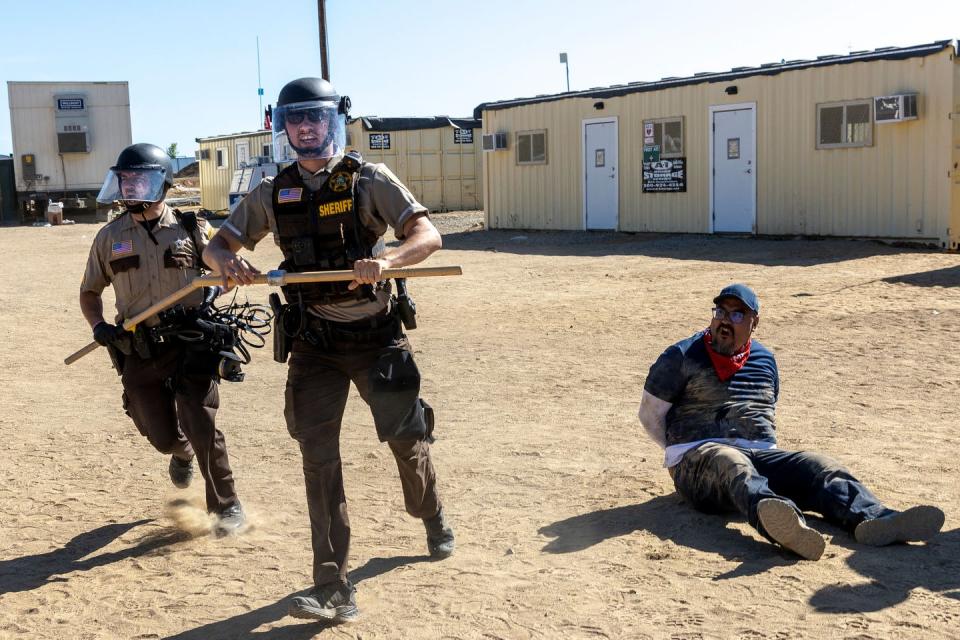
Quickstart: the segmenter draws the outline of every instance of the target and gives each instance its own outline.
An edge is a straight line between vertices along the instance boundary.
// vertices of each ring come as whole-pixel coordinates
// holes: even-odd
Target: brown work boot
[[[434,517],[423,519],[427,534],[427,543],[430,556],[436,559],[443,559],[449,557],[453,554],[455,547],[454,534],[452,529],[446,520],[444,514],[442,507]]]
[[[854,536],[857,542],[874,546],[883,546],[899,542],[924,541],[939,533],[945,522],[945,516],[942,510],[933,506],[924,505],[913,507],[902,512],[892,512],[886,515],[875,519],[865,520],[855,527]]]
[[[801,517],[791,505],[783,500],[769,498],[761,500],[758,504],[758,515],[760,523],[763,529],[772,539],[785,548],[808,560],[819,560],[825,548],[825,541],[822,535],[805,524]]]

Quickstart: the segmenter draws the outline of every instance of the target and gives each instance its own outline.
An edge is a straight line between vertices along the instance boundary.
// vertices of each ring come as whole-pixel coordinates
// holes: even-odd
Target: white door
[[[613,230],[618,229],[618,150],[617,121],[612,120],[600,122],[584,122],[585,177],[584,182],[586,229]]]
[[[755,233],[756,211],[755,112],[753,106],[729,110],[717,110],[713,112],[713,215],[715,232],[738,232]]]
[[[237,166],[240,167],[249,161],[250,157],[249,152],[249,146],[247,142],[237,142],[236,146]]]

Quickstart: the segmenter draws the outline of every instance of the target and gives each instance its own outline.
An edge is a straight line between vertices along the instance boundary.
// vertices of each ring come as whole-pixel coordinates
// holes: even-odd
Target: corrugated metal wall
[[[490,228],[583,229],[582,120],[610,116],[618,117],[620,166],[619,190],[620,230],[707,233],[711,228],[710,181],[710,105],[756,102],[757,124],[757,233],[862,236],[947,241],[951,207],[949,171],[953,161],[949,143],[954,132],[947,115],[953,108],[956,72],[951,47],[936,55],[897,61],[872,61],[793,71],[726,82],[692,85],[605,99],[602,111],[594,108],[595,99],[576,98],[483,112],[484,133],[510,132],[509,150],[483,153],[485,209]],[[919,92],[920,120],[874,126],[872,147],[819,150],[815,148],[817,103],[861,99],[909,91]],[[687,180],[687,193],[642,193],[643,120],[684,116]],[[547,129],[548,165],[518,165],[516,159],[516,131]],[[726,96],[724,89],[731,84],[737,84],[738,95]]]
[[[950,116],[952,124],[953,146],[952,154],[951,175],[952,180],[951,193],[950,240],[949,248],[955,250],[960,249],[960,60],[954,58],[954,85],[953,106]]]
[[[122,149],[132,144],[128,82],[8,82],[15,171],[18,191],[100,190],[107,170],[112,165]],[[66,153],[61,157],[58,150],[54,94],[75,93],[86,93],[89,124],[89,140],[91,149],[90,153]],[[28,184],[23,180],[21,158],[23,154],[35,154],[36,173],[50,178]]]
[[[370,148],[370,135],[382,132],[371,132],[363,129],[362,120],[358,119],[348,126],[351,144],[349,148],[358,150],[366,162],[383,162],[411,191],[422,205],[433,211],[472,210],[482,208],[481,186],[480,129],[474,130],[474,143],[458,144],[454,141],[454,127],[383,132],[390,134],[391,148],[387,150]]]
[[[270,131],[263,131],[225,136],[197,139],[201,156],[206,152],[208,157],[199,159],[199,168],[201,195],[201,206],[212,211],[227,210],[229,190],[234,171],[240,167],[237,158],[237,144],[247,144],[249,158],[263,154],[263,147],[271,145],[272,137]],[[224,149],[225,164],[222,168],[216,166],[217,149]]]

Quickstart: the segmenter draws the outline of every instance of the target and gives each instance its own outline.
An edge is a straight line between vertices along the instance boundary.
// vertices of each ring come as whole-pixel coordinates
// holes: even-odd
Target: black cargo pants
[[[397,463],[406,511],[416,519],[435,516],[441,505],[427,437],[432,428],[432,411],[419,398],[419,377],[407,339],[398,330],[396,336],[371,344],[329,336],[325,345],[314,345],[302,339],[294,340],[289,363],[285,400],[285,418],[290,435],[298,441],[302,455],[307,502],[311,525],[314,584],[319,586],[347,578],[347,562],[350,540],[350,528],[344,491],[339,441],[342,420],[351,380],[371,410],[380,440],[388,443]]]
[[[195,456],[201,474],[205,482],[206,506],[209,512],[218,513],[238,503],[223,433],[215,427],[215,418],[219,405],[218,385],[208,376],[177,376],[179,364],[183,354],[183,348],[175,344],[164,343],[157,345],[157,357],[146,360],[134,355],[126,356],[122,376],[124,408],[133,420],[139,431],[159,452],[187,459]],[[175,379],[175,391],[169,381]]]

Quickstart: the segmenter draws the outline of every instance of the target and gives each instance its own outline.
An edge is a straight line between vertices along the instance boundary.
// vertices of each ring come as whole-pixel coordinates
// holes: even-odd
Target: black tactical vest
[[[356,203],[356,185],[358,175],[363,163],[359,152],[350,152],[332,170],[324,185],[318,191],[310,191],[306,186],[295,163],[282,170],[274,180],[272,201],[279,244],[285,259],[278,268],[291,272],[300,272],[334,270],[352,270],[355,260],[373,257],[373,249],[380,238],[361,224]],[[288,285],[282,287],[288,303],[302,302],[309,305],[323,305],[359,299],[372,296],[372,289],[368,284],[351,291],[347,289],[348,282]]]

